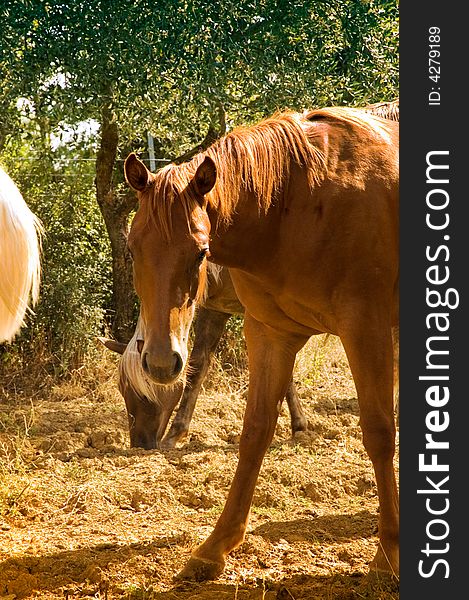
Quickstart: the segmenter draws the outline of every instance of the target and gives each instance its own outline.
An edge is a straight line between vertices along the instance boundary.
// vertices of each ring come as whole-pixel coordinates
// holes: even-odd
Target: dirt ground
[[[311,428],[292,441],[288,412],[284,407],[272,445],[265,458],[255,494],[248,533],[242,546],[229,556],[224,574],[215,583],[183,583],[172,580],[189,557],[191,549],[208,535],[222,509],[236,465],[247,381],[245,376],[235,378],[215,364],[196,408],[190,438],[176,450],[164,452],[129,449],[125,408],[116,386],[116,362],[103,351],[98,374],[77,373],[71,381],[26,392],[0,380],[0,600],[39,598],[46,600],[85,598],[143,600],[267,600],[398,599],[397,585],[386,580],[370,581],[365,574],[377,547],[377,496],[371,464],[362,446],[355,389],[339,339],[319,337],[299,356],[295,377]]]

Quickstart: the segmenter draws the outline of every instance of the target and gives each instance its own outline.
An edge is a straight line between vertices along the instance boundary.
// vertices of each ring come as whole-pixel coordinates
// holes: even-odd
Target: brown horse
[[[282,113],[251,127],[235,129],[187,164],[167,166],[154,176],[132,153],[124,164],[128,183],[138,192],[140,203],[127,240],[134,259],[134,283],[139,296],[145,334],[141,355],[143,369],[157,384],[170,385],[179,380],[187,359],[187,340],[195,305],[204,288],[207,259],[228,267],[239,299],[245,308],[244,332],[248,348],[250,379],[244,423],[239,446],[239,462],[224,509],[208,539],[195,550],[181,577],[209,579],[222,573],[226,555],[244,540],[252,497],[263,458],[272,438],[281,402],[289,384],[296,355],[313,333],[326,332],[339,335],[346,351],[358,394],[363,441],[375,469],[380,507],[379,544],[371,569],[398,573],[398,495],[394,471],[395,427],[393,408],[393,358],[391,329],[398,321],[398,124],[354,109],[328,108],[302,114]]]
[[[122,355],[119,365],[119,374],[118,387],[124,399],[128,416],[130,443],[131,447],[140,447],[148,450],[157,448],[165,450],[174,448],[178,442],[187,437],[198,396],[213,356],[225,330],[229,317],[234,314],[239,315],[244,314],[244,309],[237,298],[228,269],[222,268],[213,273],[210,264],[207,279],[207,292],[194,320],[194,339],[185,380],[168,390],[164,387],[154,384],[146,375],[141,364],[138,346],[144,338],[141,319],[128,345],[102,336],[97,339],[108,349]],[[308,429],[308,420],[303,410],[293,378],[287,388],[286,399],[290,415],[292,436]],[[393,331],[394,353],[394,382],[396,399],[398,388],[398,362],[399,342],[398,331]],[[169,430],[165,433],[170,417],[179,401],[178,409]]]
[[[244,314],[244,309],[237,298],[228,269],[216,268],[209,268],[207,276],[207,289],[194,323],[194,338],[185,385],[181,382],[169,390],[152,382],[145,373],[142,367],[138,348],[139,340],[144,338],[143,326],[140,319],[134,335],[128,345],[108,338],[97,338],[101,343],[109,349],[123,355],[119,365],[119,377],[118,386],[125,402],[129,424],[130,443],[131,447],[170,449],[187,436],[198,396],[212,357],[225,330],[226,324],[232,314]],[[290,412],[292,434],[307,430],[308,422],[302,408],[293,379],[287,389],[286,400]],[[170,417],[179,401],[179,406],[168,432],[164,435]]]
[[[105,347],[124,356],[119,363],[119,379],[118,386],[124,398],[128,416],[131,447],[155,448],[170,449],[187,436],[198,396],[212,357],[224,332],[229,317],[234,314],[244,314],[244,309],[236,295],[228,269],[218,267],[208,271],[206,291],[194,325],[194,343],[191,351],[184,390],[180,397],[180,385],[171,394],[157,386],[141,384],[146,377],[139,360],[135,360],[139,335],[143,337],[143,332],[136,333],[129,345],[107,338],[98,338]],[[290,412],[292,434],[307,430],[308,423],[301,406],[295,385],[292,380],[285,395]],[[366,106],[362,110],[388,119],[399,120],[399,99],[389,102],[382,102]],[[171,414],[179,401],[178,409],[168,432],[164,435]],[[398,379],[397,352],[395,358],[395,388]],[[151,392],[153,396],[147,397],[141,391],[144,387],[147,393]]]

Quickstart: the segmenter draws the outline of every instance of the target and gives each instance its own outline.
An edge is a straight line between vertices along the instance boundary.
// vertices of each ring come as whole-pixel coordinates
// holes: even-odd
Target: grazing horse
[[[118,386],[125,402],[128,416],[131,447],[155,448],[170,449],[187,436],[198,396],[212,357],[225,330],[226,323],[232,314],[244,314],[244,309],[237,298],[228,269],[209,267],[207,278],[207,289],[205,293],[194,324],[194,342],[189,361],[190,366],[188,370],[184,387],[181,383],[169,390],[152,382],[143,370],[137,343],[144,338],[143,324],[139,318],[135,333],[128,345],[108,338],[97,338],[101,343],[109,349],[123,355],[119,365],[119,377]],[[286,392],[286,398],[291,418],[292,435],[308,428],[308,422],[301,405],[293,379]],[[179,406],[170,428],[163,438],[170,417],[179,401]]]
[[[4,170],[0,168],[0,342],[10,342],[24,323],[30,300],[32,305],[36,303],[39,294],[40,274],[40,262],[42,226],[37,218],[28,207],[16,185]]]
[[[346,352],[358,394],[363,442],[374,468],[379,496],[379,545],[371,566],[372,570],[399,573],[399,534],[398,495],[393,463],[396,431],[393,407],[393,362],[392,327],[398,323],[398,266],[399,124],[356,109],[333,107],[303,113],[280,113],[254,126],[235,129],[185,165],[168,165],[154,176],[133,153],[125,160],[126,179],[139,196],[139,207],[129,231],[128,243],[134,262],[134,284],[140,299],[144,333],[140,358],[143,369],[158,385],[174,385],[183,373],[188,355],[187,340],[196,302],[200,300],[205,286],[207,260],[228,267],[237,294],[245,309],[244,330],[248,350],[250,380],[237,468],[224,508],[209,538],[195,550],[180,577],[203,580],[216,577],[223,571],[226,555],[243,541],[259,470],[273,435],[282,400],[291,379],[295,356],[313,333],[324,332],[339,335]]]

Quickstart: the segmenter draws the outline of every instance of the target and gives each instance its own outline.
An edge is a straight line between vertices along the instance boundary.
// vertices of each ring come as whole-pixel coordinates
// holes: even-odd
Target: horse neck
[[[211,224],[210,251],[214,263],[227,267],[243,269],[251,272],[257,262],[262,262],[264,256],[267,260],[274,250],[273,241],[277,218],[277,211],[272,206],[266,214],[258,207],[257,200],[252,192],[241,190],[236,209],[228,222],[222,221],[217,211],[209,206],[207,212]]]
[[[245,310],[239,301],[232,282],[228,269],[220,266],[213,263],[209,263],[208,267],[207,288],[205,297],[201,304],[207,309],[228,314],[242,314]]]

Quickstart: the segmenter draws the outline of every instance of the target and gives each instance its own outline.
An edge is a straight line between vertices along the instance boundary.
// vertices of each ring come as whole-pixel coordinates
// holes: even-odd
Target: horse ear
[[[216,166],[214,162],[210,157],[206,156],[203,162],[198,167],[193,180],[196,188],[199,193],[203,196],[212,190],[215,184],[217,175],[217,171]]]
[[[101,337],[97,337],[97,340],[104,346],[110,350],[122,355],[126,351],[127,344],[114,340],[107,338]]]
[[[135,153],[131,153],[126,159],[124,165],[124,172],[126,180],[130,187],[136,191],[143,191],[148,185],[152,183],[154,176],[138,158]]]

